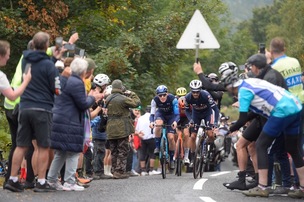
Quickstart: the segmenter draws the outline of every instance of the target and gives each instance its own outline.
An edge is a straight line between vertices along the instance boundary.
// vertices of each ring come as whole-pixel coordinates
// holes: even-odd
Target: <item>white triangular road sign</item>
[[[199,44],[198,49],[218,49],[220,46],[217,40],[213,34],[207,23],[199,10],[196,10],[185,30],[180,39],[177,45],[177,49],[196,49]],[[199,39],[200,43],[197,43],[198,39],[199,36]]]

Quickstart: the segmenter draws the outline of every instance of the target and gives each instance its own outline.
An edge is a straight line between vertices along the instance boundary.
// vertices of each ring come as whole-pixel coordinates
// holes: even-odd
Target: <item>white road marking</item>
[[[230,171],[223,171],[215,174],[209,175],[213,177],[222,175],[227,174],[232,172]]]
[[[202,190],[203,186],[203,184],[209,179],[203,179],[205,178],[199,180],[194,184],[193,189],[196,190]]]
[[[217,202],[214,200],[210,197],[200,197],[201,200],[205,202]]]

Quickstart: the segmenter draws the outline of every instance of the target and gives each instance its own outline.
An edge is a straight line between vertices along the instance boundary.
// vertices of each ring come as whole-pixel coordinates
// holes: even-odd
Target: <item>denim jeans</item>
[[[289,188],[291,185],[290,165],[287,153],[285,150],[285,146],[284,135],[282,135],[275,139],[275,141],[272,146],[268,155],[269,159],[268,179],[268,185],[270,186],[272,185],[273,177],[273,166],[275,161],[279,162],[281,170],[281,178],[282,180],[281,185],[282,185]],[[275,183],[279,183],[281,182],[277,182]]]
[[[104,140],[93,139],[93,146],[94,144],[93,153],[93,166],[94,174],[99,175],[104,174],[104,163],[105,149],[105,145],[106,141]]]
[[[133,159],[132,164],[132,170],[134,170],[138,172],[139,170],[139,166],[138,153],[133,151],[133,157],[132,161]]]
[[[76,182],[75,175],[77,168],[78,161],[80,153],[70,152],[65,151],[55,150],[54,158],[51,164],[48,174],[47,178],[50,183],[56,183],[58,180],[58,175],[65,162],[66,164],[64,176],[64,181],[70,184],[75,184]]]

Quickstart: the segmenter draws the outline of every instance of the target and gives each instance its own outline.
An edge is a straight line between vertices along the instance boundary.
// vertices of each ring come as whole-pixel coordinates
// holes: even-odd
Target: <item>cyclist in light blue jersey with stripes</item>
[[[268,119],[262,130],[261,134],[257,140],[256,145],[258,163],[259,181],[258,187],[242,192],[247,196],[258,196],[267,197],[269,196],[269,192],[267,188],[268,164],[268,159],[267,150],[275,138],[283,134],[285,135],[285,145],[287,152],[289,152],[293,159],[296,167],[297,172],[300,178],[300,190],[291,191],[287,194],[292,197],[299,198],[304,197],[304,163],[299,142],[300,142],[300,120],[302,105],[298,98],[293,95],[288,91],[280,87],[263,80],[255,78],[251,78],[244,80],[238,80],[237,72],[233,69],[228,68],[220,72],[222,76],[221,81],[229,92],[238,95],[239,105],[239,118],[235,124],[229,128],[230,132],[234,132],[244,125],[251,118],[248,115],[249,110],[266,117]]]

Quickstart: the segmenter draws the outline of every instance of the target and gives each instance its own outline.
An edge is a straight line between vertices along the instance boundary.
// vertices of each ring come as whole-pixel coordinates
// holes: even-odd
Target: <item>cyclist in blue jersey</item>
[[[156,96],[152,99],[151,104],[150,127],[153,128],[154,124],[159,125],[165,124],[172,126],[167,127],[167,135],[169,144],[170,166],[171,169],[174,169],[174,163],[173,159],[175,148],[175,142],[174,135],[176,127],[180,117],[179,115],[178,100],[173,94],[169,93],[167,88],[165,85],[161,85],[156,88]],[[158,154],[160,149],[161,131],[161,127],[155,127],[155,137],[156,147],[154,153]]]
[[[237,130],[244,125],[249,119],[248,114],[249,110],[268,118],[256,142],[256,147],[258,163],[259,185],[255,188],[242,192],[247,196],[256,196],[269,197],[269,190],[267,189],[268,171],[268,156],[267,152],[268,148],[276,138],[283,134],[285,137],[285,147],[287,152],[292,156],[300,181],[300,189],[293,191],[289,191],[288,196],[296,198],[304,198],[304,162],[299,144],[300,138],[300,119],[302,107],[300,100],[288,91],[280,87],[263,80],[256,78],[250,78],[243,80],[238,80],[237,72],[229,68],[222,72],[221,71],[222,77],[221,81],[229,92],[235,95],[238,95],[239,105],[239,118],[235,124],[230,127],[229,131],[232,132]]]
[[[191,92],[185,96],[186,100],[185,102],[186,114],[190,121],[190,125],[194,125],[191,132],[191,138],[189,138],[188,144],[190,148],[190,154],[192,158],[194,155],[193,154],[196,148],[195,142],[198,129],[202,119],[204,119],[207,126],[210,126],[210,130],[213,126],[217,126],[219,118],[219,110],[215,102],[210,94],[206,91],[202,89],[202,82],[199,80],[192,80],[190,83]],[[208,135],[212,136],[212,130],[208,131]],[[193,164],[193,157],[190,164],[191,167]],[[190,111],[190,104],[192,109]]]

